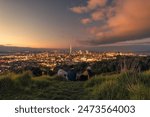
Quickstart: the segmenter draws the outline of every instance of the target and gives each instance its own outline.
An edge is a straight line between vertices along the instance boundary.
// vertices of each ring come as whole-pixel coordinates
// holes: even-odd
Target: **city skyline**
[[[144,48],[150,45],[150,22],[149,24],[150,16],[149,10],[150,6],[150,0],[134,0],[136,1],[127,0],[121,1],[123,0],[64,0],[61,3],[60,0],[52,0],[54,1],[46,0],[45,1],[39,0],[11,0],[13,1],[7,0],[4,1],[0,1],[0,33],[0,45],[9,46],[29,47],[38,48],[68,48],[71,42],[72,47],[79,48],[90,48],[97,47],[95,48],[104,47],[121,47],[136,46],[140,51],[140,48]]]

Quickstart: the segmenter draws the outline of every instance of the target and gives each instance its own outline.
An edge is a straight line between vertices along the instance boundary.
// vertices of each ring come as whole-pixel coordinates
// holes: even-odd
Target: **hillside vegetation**
[[[35,100],[37,99],[42,100],[46,99],[51,100],[55,99],[56,100],[75,100],[79,99],[80,100],[85,99],[104,100],[118,100],[123,99],[127,100],[127,99],[131,100],[135,99],[136,100],[146,100],[150,99],[150,71],[139,73],[132,72],[128,71],[130,72],[125,72],[120,74],[112,75],[98,75],[89,80],[84,82],[80,81],[67,81],[64,79],[60,77],[55,76],[51,77],[49,76],[33,77],[31,73],[29,72],[25,72],[21,74],[16,74],[12,73],[5,75],[0,76],[0,99],[5,99],[20,100]]]

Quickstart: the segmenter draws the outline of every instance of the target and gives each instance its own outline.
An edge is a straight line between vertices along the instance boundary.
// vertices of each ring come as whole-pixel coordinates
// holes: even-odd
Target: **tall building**
[[[70,43],[69,53],[71,56],[72,52],[72,45]]]
[[[89,51],[87,50],[84,52],[87,54],[89,54]]]

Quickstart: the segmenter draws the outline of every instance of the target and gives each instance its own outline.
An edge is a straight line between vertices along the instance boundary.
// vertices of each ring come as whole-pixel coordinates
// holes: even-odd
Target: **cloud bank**
[[[101,44],[108,44],[125,41],[140,40],[150,37],[150,0],[88,0],[87,5],[85,6],[77,6],[70,9],[75,13],[80,14],[89,14],[89,17],[88,17],[81,19],[81,23],[85,25],[91,24],[96,22],[98,24],[100,23],[101,25],[95,25],[91,27],[88,27],[88,31],[91,35],[90,39],[83,41],[85,43],[100,45]]]

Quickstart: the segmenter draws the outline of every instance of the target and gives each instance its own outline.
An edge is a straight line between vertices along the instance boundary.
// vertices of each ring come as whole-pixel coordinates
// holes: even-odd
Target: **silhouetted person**
[[[68,80],[72,81],[76,81],[76,75],[77,75],[75,70],[73,69],[75,68],[71,68],[68,72],[67,76]]]
[[[88,79],[89,79],[94,76],[94,74],[91,68],[92,67],[87,67],[87,70],[86,70],[88,74]]]
[[[79,79],[77,80],[82,81],[87,81],[88,80],[88,76],[86,75],[82,75],[84,74],[80,75]]]
[[[93,78],[91,77],[95,75],[94,74],[91,69],[91,67],[87,67],[87,69],[79,76],[78,76],[77,80],[81,81],[85,81],[91,78]]]
[[[65,78],[68,80],[67,76],[67,72],[62,69],[59,69],[57,73],[58,76]]]

